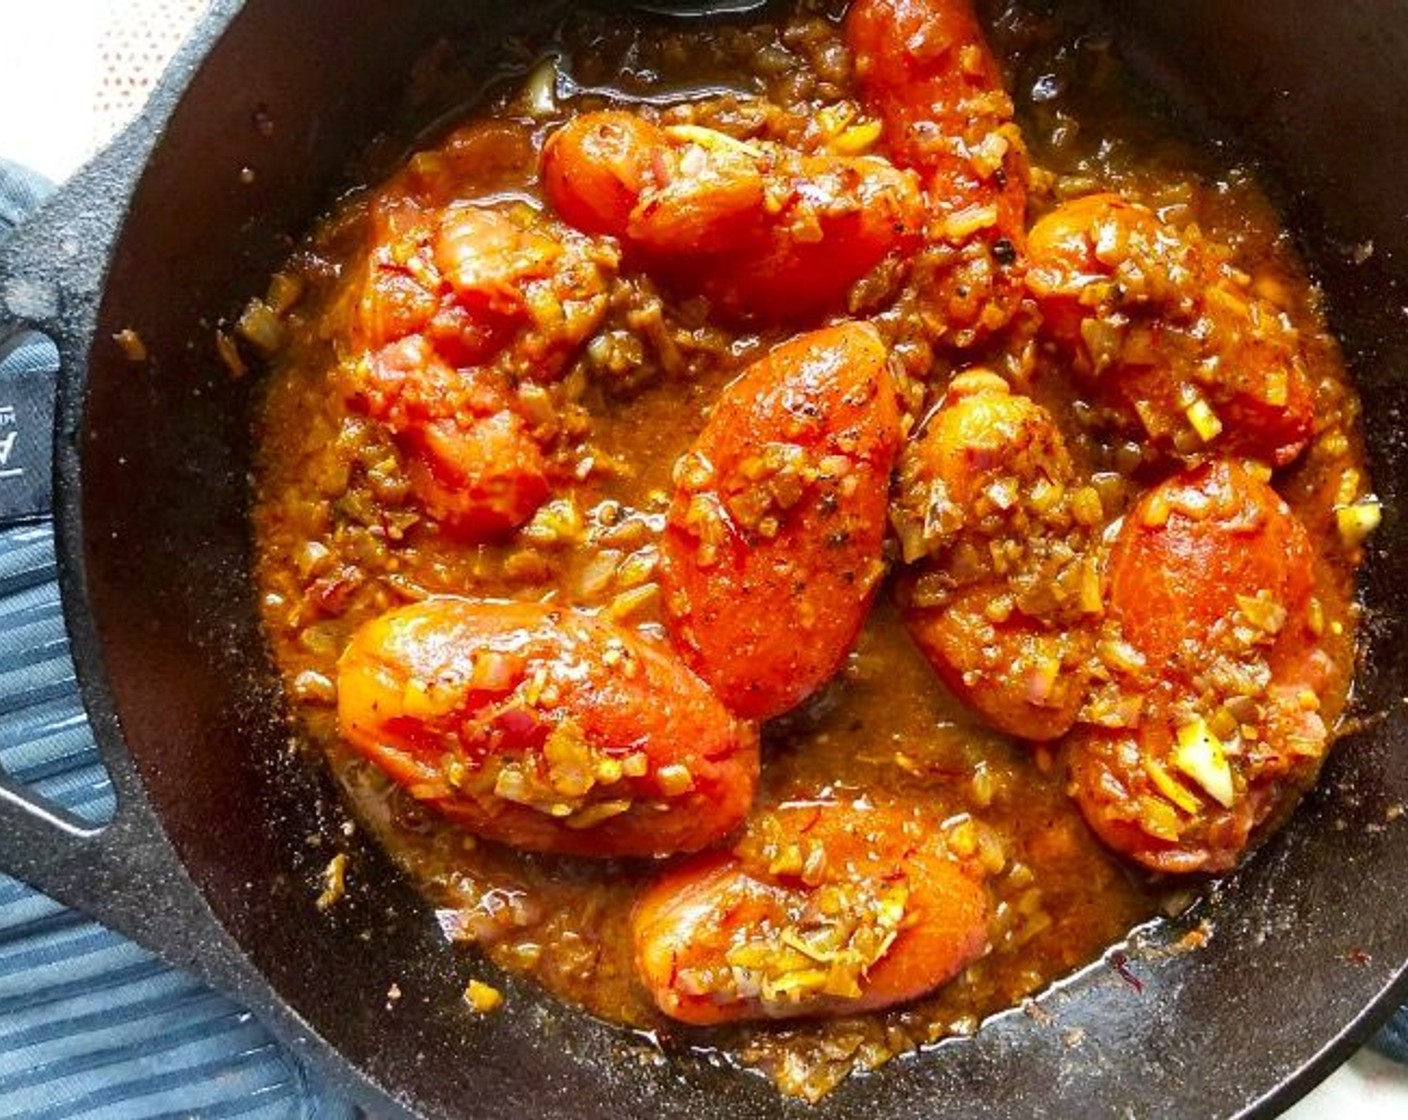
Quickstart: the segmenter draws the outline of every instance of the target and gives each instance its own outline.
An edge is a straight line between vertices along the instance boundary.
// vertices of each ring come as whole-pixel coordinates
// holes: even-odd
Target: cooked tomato
[[[948,686],[995,728],[1026,739],[1054,740],[1070,729],[1084,700],[1094,632],[1090,621],[1102,612],[1098,570],[1090,531],[1103,517],[1098,495],[1077,486],[1066,445],[1050,414],[1029,398],[1011,393],[1002,379],[987,371],[968,371],[956,378],[922,434],[905,449],[900,472],[900,495],[892,510],[905,560],[912,563],[897,588],[910,634]]]
[[[1085,378],[1104,401],[1118,409],[1127,428],[1142,430],[1156,446],[1188,456],[1243,454],[1283,467],[1303,451],[1313,431],[1313,397],[1301,337],[1282,310],[1252,290],[1250,278],[1232,265],[1229,252],[1193,229],[1178,229],[1160,221],[1150,210],[1109,193],[1068,202],[1040,220],[1031,230],[1029,287],[1041,302],[1046,332],[1080,356]]]
[[[665,136],[658,127],[631,111],[606,110],[575,117],[548,138],[542,161],[544,190],[563,220],[587,233],[626,238],[632,214],[654,177],[653,162],[665,145]]]
[[[845,324],[800,337],[773,350],[730,384],[716,403],[704,431],[675,468],[676,487],[662,550],[662,584],[671,633],[688,659],[735,713],[766,720],[797,705],[835,673],[855,640],[884,569],[881,555],[889,477],[899,442],[898,412],[884,347],[871,327]]]
[[[1119,689],[1135,698],[1124,726],[1093,728],[1074,736],[1070,750],[1074,794],[1092,827],[1109,845],[1154,869],[1168,871],[1219,871],[1234,867],[1256,828],[1312,780],[1327,747],[1327,728],[1318,713],[1328,658],[1318,647],[1312,608],[1313,572],[1307,533],[1273,489],[1233,462],[1220,460],[1169,480],[1148,492],[1127,515],[1111,555],[1109,603],[1113,640],[1127,643]]]
[[[956,0],[778,1],[722,21],[636,20],[615,7],[565,6],[549,40],[518,43],[504,66],[538,58],[522,83],[503,70],[464,119],[437,118],[399,170],[338,204],[220,343],[269,353],[253,507],[260,613],[297,725],[367,836],[411,879],[447,936],[588,1014],[770,1076],[784,1093],[815,1101],[848,1074],[983,1022],[1089,963],[1165,905],[1169,873],[1225,871],[1285,817],[1331,747],[1354,673],[1354,572],[1381,512],[1363,459],[1358,402],[1294,243],[1246,169],[1146,113],[1150,100],[1073,5]],[[461,58],[438,47],[417,71],[411,112],[465,97]],[[464,1013],[493,1010],[480,982]]]
[[[920,171],[930,209],[927,236],[943,250],[924,262],[920,280],[948,338],[962,346],[987,336],[1010,320],[1021,294],[1020,265],[1025,239],[1028,168],[1026,152],[998,66],[968,0],[856,0],[846,16],[846,37],[854,54],[857,77],[868,104],[884,123],[883,144],[896,163]]]
[[[639,264],[685,291],[707,294],[717,310],[731,317],[781,322],[844,309],[852,287],[891,254],[903,254],[917,247],[924,214],[915,178],[879,160],[823,154],[803,155],[772,143],[740,141],[715,130],[690,126],[660,128],[629,112],[605,111],[576,118],[552,136],[545,150],[543,171],[546,193],[561,216],[582,230],[618,237]]]
[[[500,380],[484,370],[455,371],[437,356],[423,336],[413,335],[358,361],[345,363],[339,372],[343,389],[358,407],[387,425],[409,457],[407,474],[421,505],[450,533],[469,542],[501,538],[527,521],[547,497],[549,487],[543,455]]]
[[[384,614],[359,629],[338,663],[338,718],[344,739],[422,802],[477,835],[530,850],[593,856],[653,856],[695,850],[719,841],[740,823],[750,803],[759,771],[756,729],[730,716],[703,684],[666,649],[599,616],[543,604],[434,599]]]
[[[631,920],[637,972],[658,1007],[672,1018],[700,1026],[750,1019],[849,1014],[918,998],[950,979],[988,949],[989,906],[981,869],[954,856],[930,823],[917,811],[830,800],[779,806],[752,819],[747,837],[731,853],[703,855],[664,874],[640,897]]]
[[[491,365],[513,376],[547,380],[558,376],[575,351],[600,324],[607,307],[609,282],[616,269],[616,251],[545,219],[525,207],[511,208],[456,204],[443,208],[426,208],[396,193],[372,205],[372,225],[376,244],[369,255],[348,335],[353,348],[373,351],[412,334],[423,334],[447,363],[457,368]]]

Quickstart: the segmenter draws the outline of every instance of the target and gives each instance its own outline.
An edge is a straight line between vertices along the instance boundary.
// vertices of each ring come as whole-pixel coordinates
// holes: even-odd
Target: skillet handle
[[[34,331],[28,314],[40,309],[35,302],[36,290],[21,269],[5,259],[11,254],[0,253],[0,372],[0,482],[0,531],[44,519],[52,513],[52,446],[58,365],[51,357],[52,343]],[[8,841],[17,841],[20,851],[31,847],[33,829],[49,830],[57,843],[83,843],[101,830],[61,808],[38,800],[0,769],[0,824]],[[0,235],[8,234],[19,214],[50,189],[47,183],[21,168],[0,161]],[[3,861],[10,844],[0,849],[0,866]]]
[[[29,269],[20,267],[12,230],[54,189],[42,176],[0,159],[0,368],[6,375],[0,378],[0,528],[40,520],[52,512],[52,449],[58,365],[52,340],[38,341],[38,325],[57,311],[56,289]]]
[[[211,913],[172,850],[133,773],[124,773],[108,764],[117,794],[117,810],[111,823],[94,826],[39,800],[9,779],[0,777],[0,870],[153,951],[169,964],[189,969],[222,990],[238,996],[253,980],[247,960]]]
[[[0,530],[47,518],[52,513],[52,452],[54,404],[57,388],[57,361],[51,361],[49,347],[39,342],[25,313],[26,304],[33,305],[34,290],[19,269],[0,266],[0,372],[0,481]],[[37,800],[0,769],[0,823],[7,841],[18,842],[19,851],[32,847],[34,829],[51,831],[57,843],[82,843],[100,830],[61,808]],[[47,191],[49,186],[23,170],[0,161],[0,234],[8,233],[16,217],[11,198],[19,194],[18,209]],[[0,850],[0,866],[4,859],[8,844]]]
[[[129,758],[121,751],[103,749],[103,760],[114,788],[117,808],[109,824],[93,823],[39,797],[0,769],[0,871],[91,917],[227,991],[237,993],[251,981],[248,963],[211,913],[169,843]],[[82,347],[73,345],[70,301],[87,302],[60,282],[54,272],[66,232],[74,229],[74,212],[84,205],[85,179],[101,180],[101,160],[65,187],[36,215],[6,236],[9,215],[0,208],[0,369],[9,367],[0,379],[0,532],[47,523],[52,512],[53,464],[65,437],[55,424],[60,363],[81,363]],[[89,719],[99,743],[117,741],[113,714],[89,708]],[[52,337],[60,355],[36,347],[37,360],[16,360],[17,350],[37,336]],[[70,389],[83,381],[73,368],[65,380]],[[17,591],[0,583],[0,593]]]
[[[13,276],[6,282],[0,270],[0,283],[5,282],[7,291],[0,293],[0,369],[9,361],[10,372],[0,380],[0,529],[49,517],[52,511],[52,449],[57,370],[49,361],[19,362],[12,359],[31,335],[29,322],[7,312],[8,307],[23,300],[23,282]],[[33,347],[42,354],[48,347]]]

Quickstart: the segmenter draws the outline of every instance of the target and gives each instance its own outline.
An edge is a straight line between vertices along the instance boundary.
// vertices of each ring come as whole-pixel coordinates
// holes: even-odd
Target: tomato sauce
[[[263,622],[308,757],[329,766],[356,816],[416,884],[447,937],[613,1023],[718,1050],[812,1100],[861,1067],[977,1026],[1081,966],[1202,881],[1178,876],[1227,870],[1288,813],[1327,752],[1351,688],[1358,547],[1374,519],[1354,396],[1314,288],[1255,178],[1220,146],[1196,143],[1125,71],[1105,37],[1010,4],[984,18],[940,0],[858,0],[855,11],[819,2],[739,23],[657,24],[579,13],[538,63],[421,144],[390,176],[347,197],[311,234],[245,321],[281,324],[267,374],[254,513]]]

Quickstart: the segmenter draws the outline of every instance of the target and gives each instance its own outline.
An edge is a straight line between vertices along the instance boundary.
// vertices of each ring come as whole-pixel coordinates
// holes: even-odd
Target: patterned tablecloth
[[[248,1012],[116,935],[0,875],[0,1117],[87,1117],[105,1120],[182,1116],[259,1118],[350,1118],[353,1110],[326,1094]],[[180,40],[206,7],[204,0],[0,0],[0,151],[0,155],[57,180],[66,177],[136,114]],[[100,821],[112,812],[112,796],[79,703],[59,606],[51,528],[37,525],[0,534],[0,767],[78,815]],[[1293,1120],[1386,1120],[1408,1116],[1408,1068],[1365,1049],[1287,1115]],[[0,379],[17,372],[20,363],[53,363],[52,347],[25,348],[0,364]],[[6,227],[5,183],[0,180],[0,237]]]

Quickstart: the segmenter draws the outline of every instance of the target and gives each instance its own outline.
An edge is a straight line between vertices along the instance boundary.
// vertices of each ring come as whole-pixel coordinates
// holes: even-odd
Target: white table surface
[[[59,182],[73,172],[139,110],[154,81],[186,31],[205,8],[204,0],[0,0],[0,156],[24,164]],[[1287,1120],[1403,1120],[1408,1117],[1408,1069],[1366,1051],[1358,1054],[1286,1114]]]

